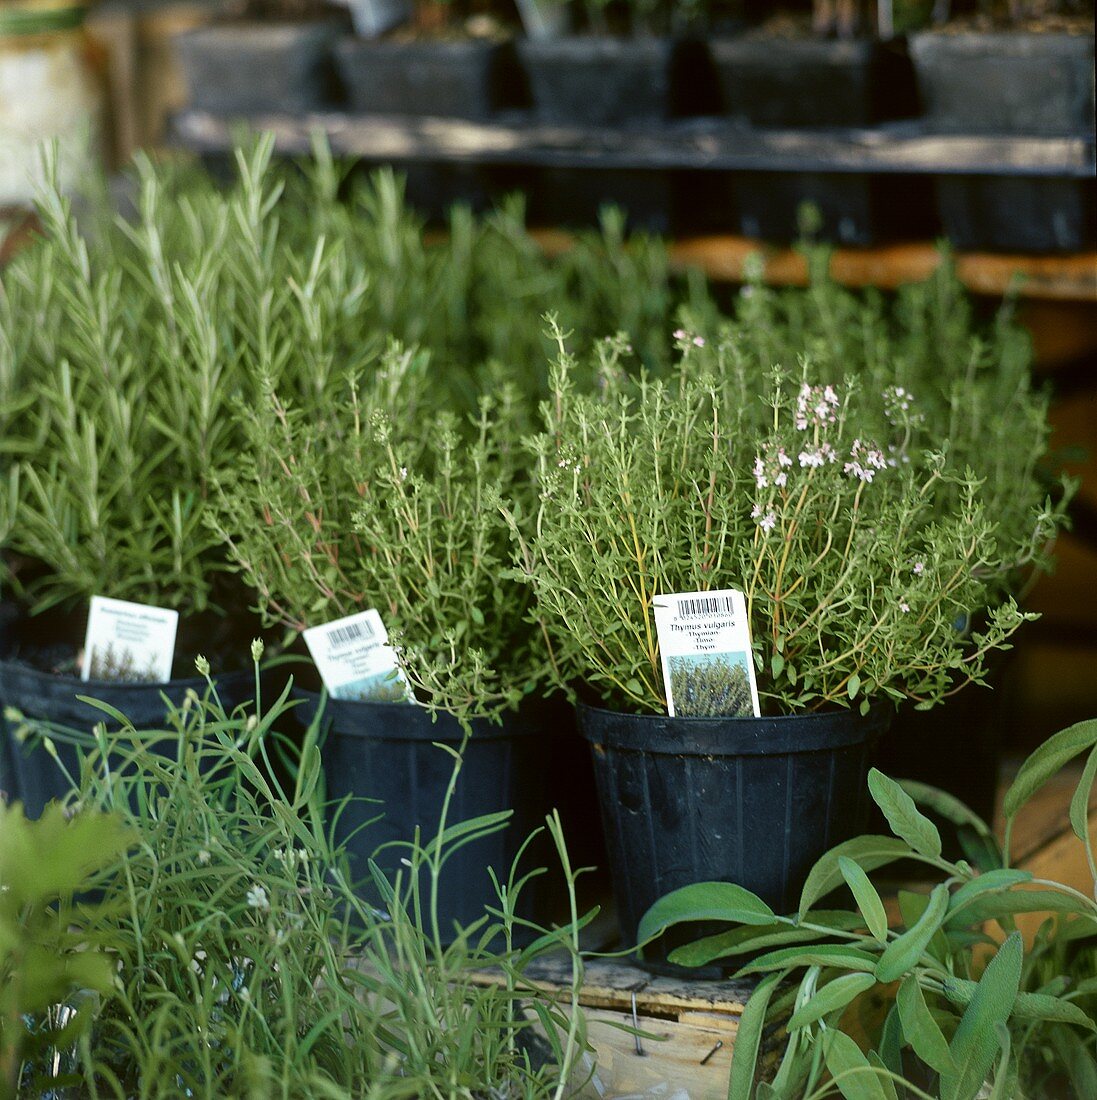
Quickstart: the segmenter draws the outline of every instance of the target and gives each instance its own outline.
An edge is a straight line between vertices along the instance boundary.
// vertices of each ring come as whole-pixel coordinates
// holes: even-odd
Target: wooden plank
[[[576,128],[543,125],[524,112],[515,112],[486,123],[444,118],[417,118],[322,112],[307,115],[265,114],[246,119],[249,128],[273,132],[280,152],[297,155],[309,152],[313,132],[322,131],[337,154],[380,160],[421,160],[626,169],[685,169],[1017,175],[1087,179],[1095,174],[1093,135],[1030,137],[932,134],[919,122],[896,123],[869,129],[755,130],[726,119],[705,118],[630,129]],[[238,122],[198,110],[183,110],[172,119],[171,140],[198,151],[217,152],[231,149]]]
[[[725,1100],[737,1026],[735,1022],[704,1021],[642,1020],[642,1029],[648,1034],[640,1040],[640,1054],[633,1035],[621,1029],[621,1025],[631,1026],[631,1017],[600,1009],[587,1009],[585,1013],[590,1041],[597,1054],[593,1076],[578,1096],[603,1100],[640,1100],[646,1098],[665,1100]]]
[[[1067,256],[1038,256],[1021,254],[957,253],[955,257],[958,279],[971,292],[999,297],[1015,288],[1025,297],[1091,302],[1097,302],[1097,251]],[[749,256],[763,259],[765,281],[775,285],[807,286],[809,278],[806,260],[796,249],[771,247],[757,240],[729,235],[682,238],[669,245],[672,262],[681,267],[698,267],[711,279],[736,282],[742,281]],[[937,244],[929,242],[911,242],[870,248],[837,248],[832,251],[831,276],[839,283],[850,287],[890,289],[929,278],[942,261]]]
[[[702,980],[657,976],[631,964],[611,959],[592,959],[585,962],[580,1001],[582,1006],[631,1013],[634,997],[637,1013],[642,1016],[678,1019],[687,1013],[734,1018],[740,1015],[753,987],[751,983],[743,980]],[[531,986],[546,992],[567,991],[572,979],[570,958],[563,955],[534,960],[525,971],[525,979]],[[476,979],[485,984],[497,984],[502,977],[491,972],[485,972]]]

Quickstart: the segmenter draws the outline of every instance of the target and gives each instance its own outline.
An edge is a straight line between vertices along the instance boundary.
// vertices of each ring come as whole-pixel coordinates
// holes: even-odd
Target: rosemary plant
[[[658,593],[737,587],[745,591],[761,700],[768,714],[853,704],[866,711],[873,697],[910,698],[925,708],[984,671],[986,654],[1003,645],[1026,617],[1011,599],[995,599],[989,575],[1000,560],[999,527],[980,497],[980,479],[939,452],[917,452],[904,445],[902,420],[892,425],[898,444],[866,438],[859,410],[866,397],[854,380],[820,376],[807,360],[796,371],[774,368],[760,393],[755,376],[725,348],[708,349],[702,337],[679,333],[680,363],[665,380],[631,379],[620,370],[621,341],[600,346],[600,388],[584,394],[573,383],[575,364],[558,329],[559,351],[543,432],[532,441],[542,498],[534,521],[505,508],[516,542],[516,576],[530,584],[555,653],[558,679],[581,684],[606,704],[627,710],[664,711],[666,704],[651,600]],[[987,608],[987,625],[967,642],[957,628],[972,607]],[[956,503],[943,509],[941,495]]]

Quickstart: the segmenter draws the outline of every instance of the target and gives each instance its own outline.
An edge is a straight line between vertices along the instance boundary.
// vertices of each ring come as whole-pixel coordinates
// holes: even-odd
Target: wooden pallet
[[[753,985],[745,981],[702,981],[656,976],[625,962],[597,958],[586,963],[580,1000],[596,1059],[586,1058],[576,1076],[580,1081],[589,1076],[577,1097],[619,1100],[658,1097],[664,1100],[725,1100],[731,1059],[739,1019]],[[571,969],[568,959],[540,959],[528,968],[526,977],[534,986],[566,1003],[570,997]],[[486,984],[499,980],[491,974],[480,976]]]

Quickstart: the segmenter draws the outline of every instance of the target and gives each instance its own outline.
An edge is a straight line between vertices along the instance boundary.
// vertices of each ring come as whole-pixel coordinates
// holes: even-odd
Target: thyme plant
[[[508,534],[494,502],[520,493],[522,455],[512,436],[518,394],[507,386],[495,397],[482,396],[478,414],[466,422],[453,413],[433,410],[429,355],[393,343],[366,377],[349,379],[343,400],[328,400],[323,409],[295,407],[267,379],[265,400],[255,409],[240,409],[249,442],[237,470],[223,478],[214,525],[269,621],[297,631],[371,607],[379,609],[409,679],[424,703],[461,715],[489,715],[516,704],[540,677],[541,656],[525,619],[530,594],[505,575],[509,557]]]
[[[666,710],[652,600],[657,593],[739,587],[746,595],[760,697],[768,714],[853,704],[866,711],[873,697],[909,698],[925,708],[983,673],[988,652],[1003,646],[1025,618],[1012,599],[995,599],[988,576],[1000,559],[999,528],[980,496],[980,479],[968,468],[957,468],[943,452],[916,452],[900,442],[893,451],[864,435],[860,407],[866,396],[854,378],[821,377],[807,359],[796,370],[774,368],[760,393],[754,375],[725,348],[708,355],[703,337],[679,333],[680,361],[666,379],[630,378],[621,370],[622,342],[601,345],[598,388],[584,393],[574,383],[576,364],[558,328],[559,354],[544,415],[547,428],[529,444],[538,472],[540,499],[535,518],[504,507],[517,546],[515,575],[532,586],[541,620],[553,644],[558,680],[581,684],[602,703],[626,710]],[[987,608],[987,624],[967,642],[956,627],[972,607]],[[956,505],[940,506],[944,494]]]
[[[980,495],[997,522],[1001,556],[993,571],[997,594],[1020,596],[1037,575],[1049,568],[1055,536],[1066,520],[1066,507],[1077,485],[1056,474],[1049,461],[1049,394],[1033,382],[1031,337],[1015,318],[1015,301],[1008,297],[989,324],[979,322],[947,252],[930,279],[902,287],[892,300],[874,291],[855,293],[838,285],[829,274],[829,250],[808,244],[803,248],[811,275],[808,289],[766,287],[762,263],[752,263],[732,319],[723,326],[695,315],[690,319],[714,346],[721,345],[747,371],[761,377],[776,363],[792,365],[803,355],[834,378],[854,374],[863,385],[858,414],[864,432],[913,451],[946,449],[955,467],[970,466],[981,480]],[[958,505],[956,490],[936,495],[942,515]]]

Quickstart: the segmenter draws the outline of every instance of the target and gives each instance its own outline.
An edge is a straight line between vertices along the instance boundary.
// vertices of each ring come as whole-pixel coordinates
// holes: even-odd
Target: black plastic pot
[[[528,77],[535,116],[542,122],[569,127],[624,127],[648,125],[665,120],[671,112],[671,86],[670,75],[674,44],[669,38],[621,38],[577,36],[543,40],[521,39],[517,44],[519,56]]]
[[[984,34],[925,33],[912,37],[911,49],[929,127],[938,132],[1029,136],[1092,136],[1094,123],[1093,35],[1048,34],[1013,32]],[[1072,178],[968,175],[936,177],[936,191],[941,220],[947,236],[957,247],[1042,252],[1077,252],[1095,241],[1093,180]]]
[[[900,45],[868,40],[785,39],[751,36],[710,40],[708,47],[722,101],[722,113],[741,119],[754,127],[865,127],[880,121],[914,114],[916,105],[912,67]]]
[[[49,800],[63,798],[70,790],[64,771],[78,778],[80,756],[97,747],[92,730],[101,721],[111,733],[119,724],[103,711],[79,700],[79,694],[107,703],[129,718],[137,730],[162,730],[169,705],[182,706],[189,690],[205,696],[208,686],[204,678],[189,676],[158,684],[126,684],[113,681],[81,680],[75,675],[45,670],[71,667],[76,656],[72,640],[84,629],[84,612],[27,617],[18,605],[8,604],[0,607],[0,760],[6,752],[15,791],[29,817],[38,817]],[[219,673],[213,679],[224,707],[230,709],[255,697],[254,671]],[[53,738],[64,772],[41,744],[38,734],[42,723],[63,727],[69,739]],[[212,647],[220,644],[215,628],[200,617],[186,625],[188,635],[198,628],[206,630],[206,640]],[[169,738],[156,747],[174,756],[175,743]],[[188,664],[177,647],[176,674]],[[7,769],[0,762],[0,788],[7,787]]]
[[[778,912],[793,911],[809,868],[830,847],[863,831],[867,819],[868,799],[866,779],[875,743],[890,723],[891,708],[877,706],[865,718],[850,710],[785,717],[700,719],[626,714],[580,706],[580,730],[591,745],[621,931],[625,944],[633,945],[640,918],[655,901],[676,888],[702,881],[730,881],[752,890]],[[687,927],[674,930],[644,950],[645,966],[667,970],[666,955],[673,946],[696,939],[705,929]]]
[[[542,168],[534,171],[526,188],[528,221],[530,225],[581,229],[599,226],[601,209],[608,205],[619,207],[626,213],[628,231],[667,234],[675,227],[676,190],[673,173],[662,170],[637,170],[590,168]]]
[[[711,40],[708,48],[720,96],[720,111],[754,128],[863,127],[914,113],[916,106],[912,68],[900,44],[884,44],[873,40],[831,41],[820,39],[787,39],[751,36]],[[795,241],[800,235],[797,213],[804,202],[813,203],[821,214],[819,238],[845,245],[869,245],[893,235],[899,223],[908,234],[924,223],[929,189],[859,173],[761,172],[725,176],[739,216],[738,229],[745,235],[778,242]],[[902,190],[902,202],[894,199],[898,188]]]
[[[910,47],[926,118],[935,130],[943,132],[1036,135],[1092,134],[1094,123],[1094,42],[1092,34],[1082,35],[1014,32],[957,34],[928,32],[911,36]]]
[[[0,714],[0,741],[8,745],[14,767],[18,796],[22,799],[27,817],[37,818],[49,800],[63,798],[71,789],[63,770],[33,736],[21,743],[15,734],[21,726],[35,727],[36,723],[47,722],[82,736],[84,755],[97,746],[91,731],[98,722],[104,722],[109,732],[119,727],[106,713],[78,699],[83,695],[108,704],[130,719],[137,730],[161,730],[169,706],[181,706],[189,690],[203,696],[207,688],[205,679],[197,677],[170,681],[165,684],[121,684],[114,682],[91,681],[40,671],[14,660],[0,658],[0,696],[6,713]],[[217,675],[213,681],[227,710],[254,696],[254,676],[252,671]],[[73,744],[54,738],[57,754],[66,771],[75,778],[79,777],[81,751]],[[165,753],[174,754],[174,746],[166,741],[157,746]],[[21,719],[7,713],[9,707],[20,713]]]
[[[348,37],[339,42],[334,55],[352,111],[401,116],[438,116],[475,120],[487,118],[498,110],[523,105],[523,77],[511,45],[482,40],[395,42]]]
[[[332,53],[343,24],[337,20],[321,20],[297,23],[261,23],[249,22],[214,24],[183,33],[174,42],[189,91],[190,106],[222,116],[244,116],[277,112],[302,113],[321,109],[339,100]]]
[[[327,725],[322,754],[328,801],[333,805],[351,797],[336,819],[335,840],[346,845],[352,876],[365,900],[373,904],[379,900],[367,876],[370,857],[386,872],[395,873],[417,828],[424,845],[435,836],[454,761],[436,742],[459,748],[463,737],[459,722],[444,714],[435,723],[424,708],[406,704],[328,700],[321,720]],[[555,729],[552,709],[531,702],[497,726],[482,720],[474,722],[448,816],[449,826],[508,808],[514,814],[504,830],[460,848],[447,862],[441,874],[439,911],[443,935],[452,936],[455,922],[465,927],[484,915],[484,905],[499,904],[488,874],[489,866],[504,883],[519,848],[552,807],[548,780]],[[315,717],[321,701],[318,694],[295,687],[299,720],[308,725]],[[539,878],[525,890],[523,915],[539,914],[548,901]],[[524,869],[546,865],[549,850],[543,845],[531,851]]]

